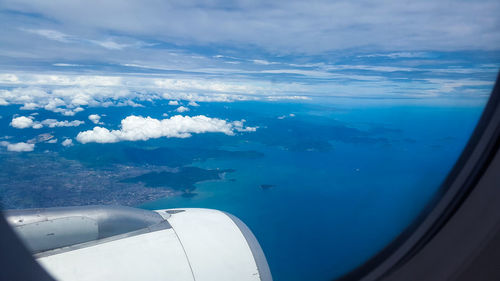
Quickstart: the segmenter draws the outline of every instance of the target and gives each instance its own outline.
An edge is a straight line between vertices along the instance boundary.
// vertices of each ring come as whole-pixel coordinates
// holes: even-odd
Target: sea
[[[318,103],[272,103],[250,102],[231,104],[226,116],[231,119],[246,119],[248,124],[262,127],[254,133],[249,133],[236,142],[222,143],[217,148],[228,150],[257,151],[264,155],[253,159],[210,159],[190,164],[205,169],[235,169],[225,175],[225,180],[196,183],[196,196],[175,196],[143,204],[142,208],[150,209],[171,208],[214,208],[234,214],[246,223],[257,237],[266,255],[274,280],[278,281],[311,280],[331,280],[349,272],[379,252],[412,223],[438,193],[440,186],[462,151],[482,112],[482,104],[464,102],[459,104],[447,102],[428,104],[417,101],[328,99]],[[224,105],[220,105],[213,112],[224,111]],[[201,136],[199,145],[204,145]]]

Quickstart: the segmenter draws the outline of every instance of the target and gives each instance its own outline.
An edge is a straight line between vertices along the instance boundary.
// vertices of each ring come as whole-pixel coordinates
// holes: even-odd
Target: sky
[[[253,100],[277,101],[309,101],[329,97],[420,100],[452,103],[458,100],[474,103],[485,103],[500,67],[500,1],[477,1],[199,1],[62,1],[2,0],[0,6],[0,106],[19,105],[19,113],[12,117],[11,127],[18,123],[33,129],[45,126],[76,126],[82,122],[91,122],[99,126],[99,119],[78,120],[71,117],[90,108],[116,106],[143,106],[144,102],[159,100],[184,101],[175,111],[182,117],[186,117],[190,108],[204,102],[227,102]],[[245,129],[244,120],[224,120],[216,130],[227,133]],[[38,120],[30,113],[41,109],[59,114],[64,119]],[[123,127],[116,130],[99,131],[111,140],[126,139]],[[181,137],[198,131],[198,124],[174,133]],[[222,120],[199,120],[207,131],[206,125]],[[178,119],[180,123],[193,124],[192,120]],[[30,147],[18,147],[23,151]]]

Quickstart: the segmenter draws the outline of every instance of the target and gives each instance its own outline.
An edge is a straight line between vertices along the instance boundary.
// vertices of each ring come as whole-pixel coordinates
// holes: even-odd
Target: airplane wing
[[[57,280],[92,281],[134,280],[219,281],[252,280],[271,281],[272,277],[264,254],[256,238],[245,224],[231,214],[212,209],[172,209],[151,211],[119,206],[84,206],[6,211],[6,218],[34,255],[38,262]]]

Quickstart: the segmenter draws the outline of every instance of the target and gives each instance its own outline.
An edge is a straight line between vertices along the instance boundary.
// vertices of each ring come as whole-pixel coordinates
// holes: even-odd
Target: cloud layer
[[[89,107],[106,106],[139,106],[145,102],[161,99],[178,100],[182,99],[196,103],[213,101],[222,102],[246,100],[277,100],[318,96],[393,97],[447,97],[454,94],[484,98],[489,94],[500,63],[500,2],[496,0],[468,1],[445,0],[441,1],[381,1],[374,3],[365,0],[315,1],[309,4],[299,0],[283,1],[189,1],[181,3],[132,0],[123,5],[114,0],[103,3],[93,0],[83,3],[58,0],[53,1],[5,0],[0,3],[3,27],[0,31],[0,66],[5,73],[0,73],[0,105],[16,104],[25,110],[43,109],[71,116]],[[97,4],[100,10],[92,9]]]
[[[136,116],[132,115],[127,117],[121,121],[121,125],[119,130],[109,130],[105,128],[97,126],[91,130],[80,132],[75,139],[81,143],[88,143],[92,142],[103,143],[113,143],[121,141],[134,141],[145,140],[164,137],[171,138],[189,138],[192,134],[209,133],[223,133],[227,135],[234,135],[235,131],[240,132],[248,132],[255,131],[257,127],[244,127],[245,120],[229,122],[228,121],[201,115],[191,117],[178,115],[166,119],[160,120],[149,117]]]
[[[179,104],[178,100],[183,100],[195,102],[226,102],[252,100],[271,100],[277,96],[281,99],[296,99],[299,95],[288,95],[289,91],[297,92],[304,91],[303,86],[264,82],[243,80],[235,81],[223,81],[204,78],[180,77],[175,79],[169,78],[154,78],[139,76],[76,75],[68,74],[59,74],[55,75],[24,73],[20,74],[0,73],[0,106],[13,104],[21,105],[20,110],[37,110],[42,109],[58,113],[67,116],[72,116],[90,107],[128,106],[137,107],[142,106],[141,103],[159,100],[170,100],[169,104],[174,105]],[[267,96],[272,92],[274,96]]]
[[[500,9],[500,3],[494,0],[472,1],[454,1],[450,0],[436,1],[426,0],[417,2],[408,0],[396,1],[336,1],[320,0],[309,3],[297,0],[285,1],[211,1],[207,2],[193,1],[183,2],[131,0],[125,6],[118,0],[103,2],[95,0],[78,2],[60,0],[56,1],[6,0],[2,2],[2,9],[16,14],[5,13],[6,26],[21,25],[23,19],[32,24],[24,28],[28,34],[66,45],[77,44],[103,51],[132,49],[149,45],[136,38],[148,38],[176,45],[219,45],[233,47],[257,47],[271,52],[286,53],[315,53],[370,46],[380,49],[443,50],[498,48],[500,44],[498,13]],[[266,60],[256,60],[256,63],[267,64]],[[118,38],[108,34],[122,34]]]

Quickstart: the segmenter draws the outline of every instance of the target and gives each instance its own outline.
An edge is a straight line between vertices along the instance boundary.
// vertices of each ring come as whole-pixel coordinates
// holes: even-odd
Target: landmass
[[[28,154],[22,154],[5,151],[0,151],[0,208],[13,209],[100,204],[117,204],[129,206],[135,206],[167,197],[176,196],[193,197],[196,183],[209,180],[225,180],[225,174],[234,171],[229,169],[223,170],[186,167],[194,162],[204,161],[208,159],[250,159],[264,157],[262,153],[255,151],[232,151],[209,148],[193,148],[171,147],[143,148],[121,144],[106,145],[98,144],[87,144],[83,146],[70,147],[57,152],[53,151],[35,152]],[[37,137],[36,141],[54,139],[51,134],[42,134]],[[237,179],[227,179],[233,182]]]
[[[204,169],[196,167],[183,167],[175,171],[171,171],[151,172],[135,177],[122,180],[122,182],[137,183],[142,183],[147,187],[162,187],[182,191],[185,193],[195,191],[195,184],[199,182],[210,180],[219,180],[223,179],[224,174],[230,172],[235,172],[231,169],[226,169],[222,170],[218,169]]]
[[[19,154],[7,152],[1,152],[0,158],[0,208],[9,209],[38,208],[46,207],[88,205],[97,204],[117,204],[129,206],[135,206],[166,197],[177,196],[196,196],[193,192],[195,183],[206,180],[220,180],[225,173],[232,172],[232,170],[206,170],[192,167],[180,168],[142,164],[129,165],[113,164],[102,167],[94,167],[83,164],[79,161],[65,158],[54,152]]]

